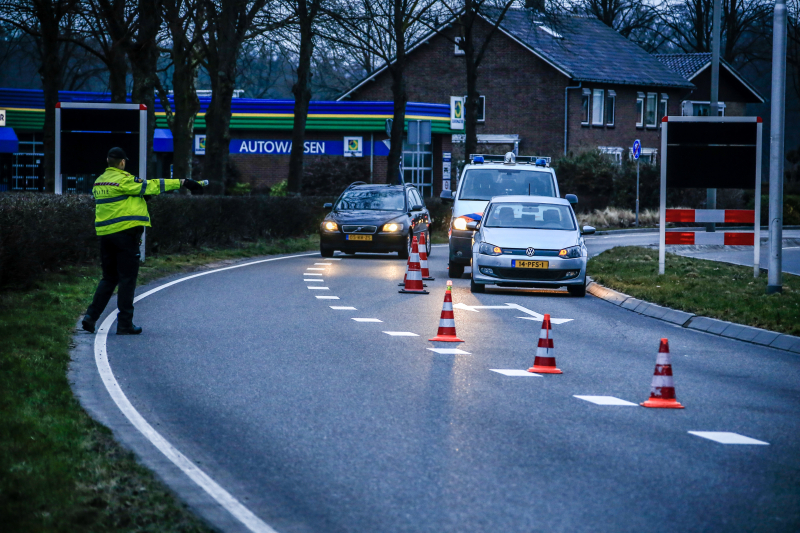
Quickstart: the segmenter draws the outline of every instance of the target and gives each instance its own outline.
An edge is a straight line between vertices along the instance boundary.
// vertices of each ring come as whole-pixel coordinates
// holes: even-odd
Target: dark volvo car
[[[373,185],[362,182],[354,182],[344,191],[334,204],[325,204],[324,208],[333,208],[320,225],[320,252],[323,257],[331,257],[336,249],[350,255],[359,252],[397,252],[401,258],[407,258],[410,252],[412,236],[419,238],[421,234],[425,233],[428,255],[431,249],[429,229],[432,219],[417,189],[412,184],[400,185]]]

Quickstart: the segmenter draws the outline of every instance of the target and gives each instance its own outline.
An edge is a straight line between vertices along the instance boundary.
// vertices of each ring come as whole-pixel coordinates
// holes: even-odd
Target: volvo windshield
[[[459,195],[459,200],[489,200],[494,196],[517,195],[529,195],[551,197],[556,197],[552,176],[549,172],[514,168],[504,169],[474,168],[466,171],[463,178],[464,182]]]
[[[346,210],[376,210],[403,211],[405,208],[405,196],[402,190],[397,189],[389,190],[380,190],[369,189],[365,190],[357,190],[347,191],[341,196],[336,205],[335,209],[339,211]]]
[[[485,216],[484,227],[538,229],[575,230],[576,228],[570,208],[565,205],[538,203],[519,203],[503,202],[491,205],[489,212]]]

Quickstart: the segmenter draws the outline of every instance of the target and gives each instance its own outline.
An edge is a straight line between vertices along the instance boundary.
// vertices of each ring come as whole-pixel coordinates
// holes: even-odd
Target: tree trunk
[[[314,43],[313,44],[312,22],[309,18],[307,3],[303,0],[299,0],[297,9],[301,12],[300,21],[300,46],[297,73],[297,80],[291,89],[295,98],[294,111],[294,118],[292,136],[292,146],[289,164],[289,172],[287,188],[290,193],[300,195],[302,186],[305,134],[309,105],[312,94],[310,87],[310,81],[312,76],[311,65]]]
[[[463,16],[465,17],[464,34],[464,43],[463,43],[466,72],[467,90],[467,100],[464,107],[465,117],[465,144],[464,153],[465,161],[469,159],[470,154],[477,152],[477,110],[479,98],[477,87],[478,70],[474,39],[475,15],[472,11],[467,11]]]
[[[43,142],[45,173],[45,191],[54,192],[55,188],[55,164],[56,160],[55,147],[55,111],[59,98],[59,90],[62,78],[62,66],[59,55],[58,28],[51,29],[42,24],[41,48],[42,62],[39,72],[43,88],[45,109]]]
[[[209,61],[209,68],[212,90],[212,98],[205,115],[206,131],[206,149],[203,162],[203,178],[218,184],[221,191],[234,183],[227,183],[226,171],[229,156],[230,134],[230,124],[232,101],[235,85],[235,70],[237,51],[227,50],[223,53],[217,52],[222,60],[220,65],[215,65],[216,61]],[[220,46],[238,49],[239,45],[228,42]]]
[[[111,103],[125,103],[127,98],[127,87],[126,83],[127,71],[127,64],[125,54],[120,48],[116,47],[109,52],[109,60],[107,64],[109,72],[109,90],[111,94]]]
[[[172,129],[173,137],[173,177],[177,179],[192,178],[192,166],[195,117],[201,107],[196,93],[195,82],[196,67],[190,64],[192,59],[184,57],[192,51],[187,51],[173,49],[174,67],[173,77],[174,107],[173,125]]]
[[[396,47],[396,57],[394,65],[390,66],[390,70],[392,78],[392,89],[394,104],[393,123],[391,133],[391,143],[390,152],[388,157],[386,183],[392,184],[398,182],[399,167],[403,153],[403,139],[405,127],[405,113],[408,96],[406,89],[404,68],[406,59],[405,54],[405,35],[403,2],[399,0],[394,0],[393,29]]]

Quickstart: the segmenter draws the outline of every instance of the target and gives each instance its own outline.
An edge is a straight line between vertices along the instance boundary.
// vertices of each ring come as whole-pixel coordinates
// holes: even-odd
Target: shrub
[[[284,180],[270,188],[270,196],[277,197],[283,197],[287,196],[288,188],[288,180]]]
[[[594,150],[564,157],[553,162],[553,167],[556,173],[560,190],[562,195],[569,193],[579,195],[580,209],[588,211],[608,206],[614,193],[614,180],[619,171],[618,165],[598,151]]]

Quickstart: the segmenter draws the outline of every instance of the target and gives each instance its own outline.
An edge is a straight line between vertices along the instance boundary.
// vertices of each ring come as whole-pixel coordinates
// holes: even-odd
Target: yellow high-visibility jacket
[[[92,191],[95,199],[96,209],[95,228],[98,235],[105,235],[114,233],[138,226],[151,227],[150,219],[144,195],[155,195],[163,192],[180,188],[180,179],[165,179],[143,180],[119,168],[109,167],[94,183]]]

